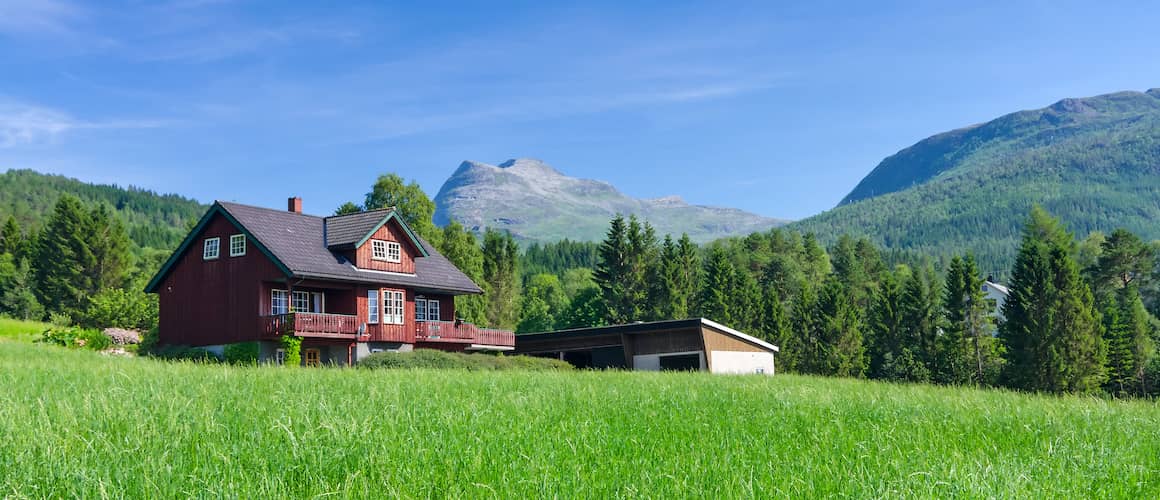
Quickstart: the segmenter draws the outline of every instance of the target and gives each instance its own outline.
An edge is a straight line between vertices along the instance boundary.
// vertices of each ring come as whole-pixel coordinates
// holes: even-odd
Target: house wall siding
[[[178,259],[159,287],[159,338],[162,343],[180,345],[205,346],[255,340],[260,334],[258,315],[263,313],[260,292],[263,282],[282,280],[284,276],[274,263],[257,248],[253,241],[247,241],[246,255],[237,257],[229,257],[229,236],[243,232],[218,213],[209,222],[186,251]],[[204,240],[213,237],[221,237],[219,258],[205,262],[202,255]]]
[[[414,259],[420,254],[397,221],[391,220],[380,228],[361,246],[355,250],[355,263],[358,268],[411,274],[415,272]],[[401,262],[396,263],[372,259],[372,245],[371,240],[380,240],[398,242],[401,248]]]

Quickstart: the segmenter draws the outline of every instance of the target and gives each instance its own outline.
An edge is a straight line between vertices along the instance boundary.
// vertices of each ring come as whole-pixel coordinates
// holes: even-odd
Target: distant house
[[[1004,304],[1009,294],[1009,289],[1005,286],[995,283],[989,279],[984,281],[981,288],[987,299],[993,301],[995,307],[993,315],[997,319],[1001,321],[1004,317],[1002,310]]]
[[[216,201],[146,287],[146,291],[160,295],[159,340],[164,344],[199,346],[215,349],[237,342],[259,341],[262,361],[281,363],[284,358],[280,338],[289,334],[302,338],[302,364],[351,364],[375,351],[404,351],[419,347],[449,350],[512,350],[514,342],[513,332],[482,328],[456,321],[454,296],[483,293],[475,283],[409,228],[393,208],[325,218],[303,214],[301,198],[290,198],[287,211]]]
[[[774,354],[780,349],[776,346],[705,318],[638,323],[604,327],[576,329],[516,336],[515,353],[561,359],[581,368],[619,368],[639,370],[679,370],[708,371],[713,373],[760,374],[773,375],[775,371]]]

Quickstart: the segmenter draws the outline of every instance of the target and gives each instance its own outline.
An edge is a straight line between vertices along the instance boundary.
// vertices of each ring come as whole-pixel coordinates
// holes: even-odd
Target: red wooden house
[[[216,201],[147,286],[147,292],[160,294],[159,340],[164,344],[220,348],[231,343],[259,341],[262,361],[282,362],[281,335],[301,336],[303,364],[351,364],[375,351],[407,351],[417,347],[450,350],[511,350],[515,344],[513,332],[478,327],[456,320],[454,296],[483,293],[475,283],[409,228],[392,208],[330,217],[301,214],[301,198],[290,198],[287,211]]]

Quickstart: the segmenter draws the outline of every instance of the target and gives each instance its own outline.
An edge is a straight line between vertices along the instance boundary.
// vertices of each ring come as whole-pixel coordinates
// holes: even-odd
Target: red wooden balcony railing
[[[481,328],[469,323],[458,323],[447,321],[422,321],[416,323],[416,331],[415,340],[423,342],[449,342],[504,346],[514,346],[514,332],[495,329]]]
[[[358,316],[335,314],[295,312],[283,314],[264,316],[260,317],[260,328],[265,336],[276,336],[291,333],[298,336],[307,337],[320,337],[353,338],[358,335]]]

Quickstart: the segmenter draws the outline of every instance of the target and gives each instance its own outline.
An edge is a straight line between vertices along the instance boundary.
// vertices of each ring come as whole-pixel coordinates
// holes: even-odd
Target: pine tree
[[[1047,243],[1033,236],[1032,232],[1026,231],[1012,271],[1008,297],[1002,309],[1005,320],[1000,328],[1000,337],[1006,347],[1004,367],[1001,376],[1002,383],[1008,387],[1025,390],[1036,390],[1041,388],[1040,368],[1048,339],[1045,324],[1049,319],[1050,309],[1047,297],[1051,291],[1051,274],[1047,257]]]
[[[94,290],[90,271],[95,265],[95,257],[89,245],[89,236],[87,232],[91,226],[88,215],[77,198],[66,194],[59,199],[39,239],[36,262],[38,299],[49,312],[75,314],[83,309],[85,297]]]
[[[628,231],[625,225],[625,219],[618,214],[611,222],[606,238],[600,245],[599,258],[593,277],[599,287],[607,309],[606,323],[615,325],[627,323],[636,317],[636,305],[629,294],[631,266],[627,235]]]
[[[874,304],[869,314],[867,338],[869,367],[869,374],[872,378],[893,379],[911,379],[904,371],[896,369],[904,348],[909,348],[905,343],[908,330],[905,325],[901,308],[903,300],[903,289],[895,273],[886,273],[874,298]]]
[[[490,326],[501,328],[514,328],[518,320],[519,277],[518,266],[518,247],[509,233],[503,233],[489,228],[484,234],[483,251],[483,274],[487,299],[486,318]]]
[[[1116,300],[1104,309],[1104,338],[1107,351],[1107,388],[1109,392],[1120,394],[1146,394],[1145,379],[1145,369],[1154,357],[1155,347],[1153,343],[1154,329],[1151,316],[1145,308],[1135,284],[1130,284],[1117,292]]]
[[[630,287],[626,290],[630,295],[635,305],[632,320],[649,321],[660,319],[661,300],[660,291],[655,282],[659,274],[659,257],[657,237],[654,228],[646,221],[641,225],[633,215],[629,220],[628,247],[630,259],[629,276]]]

